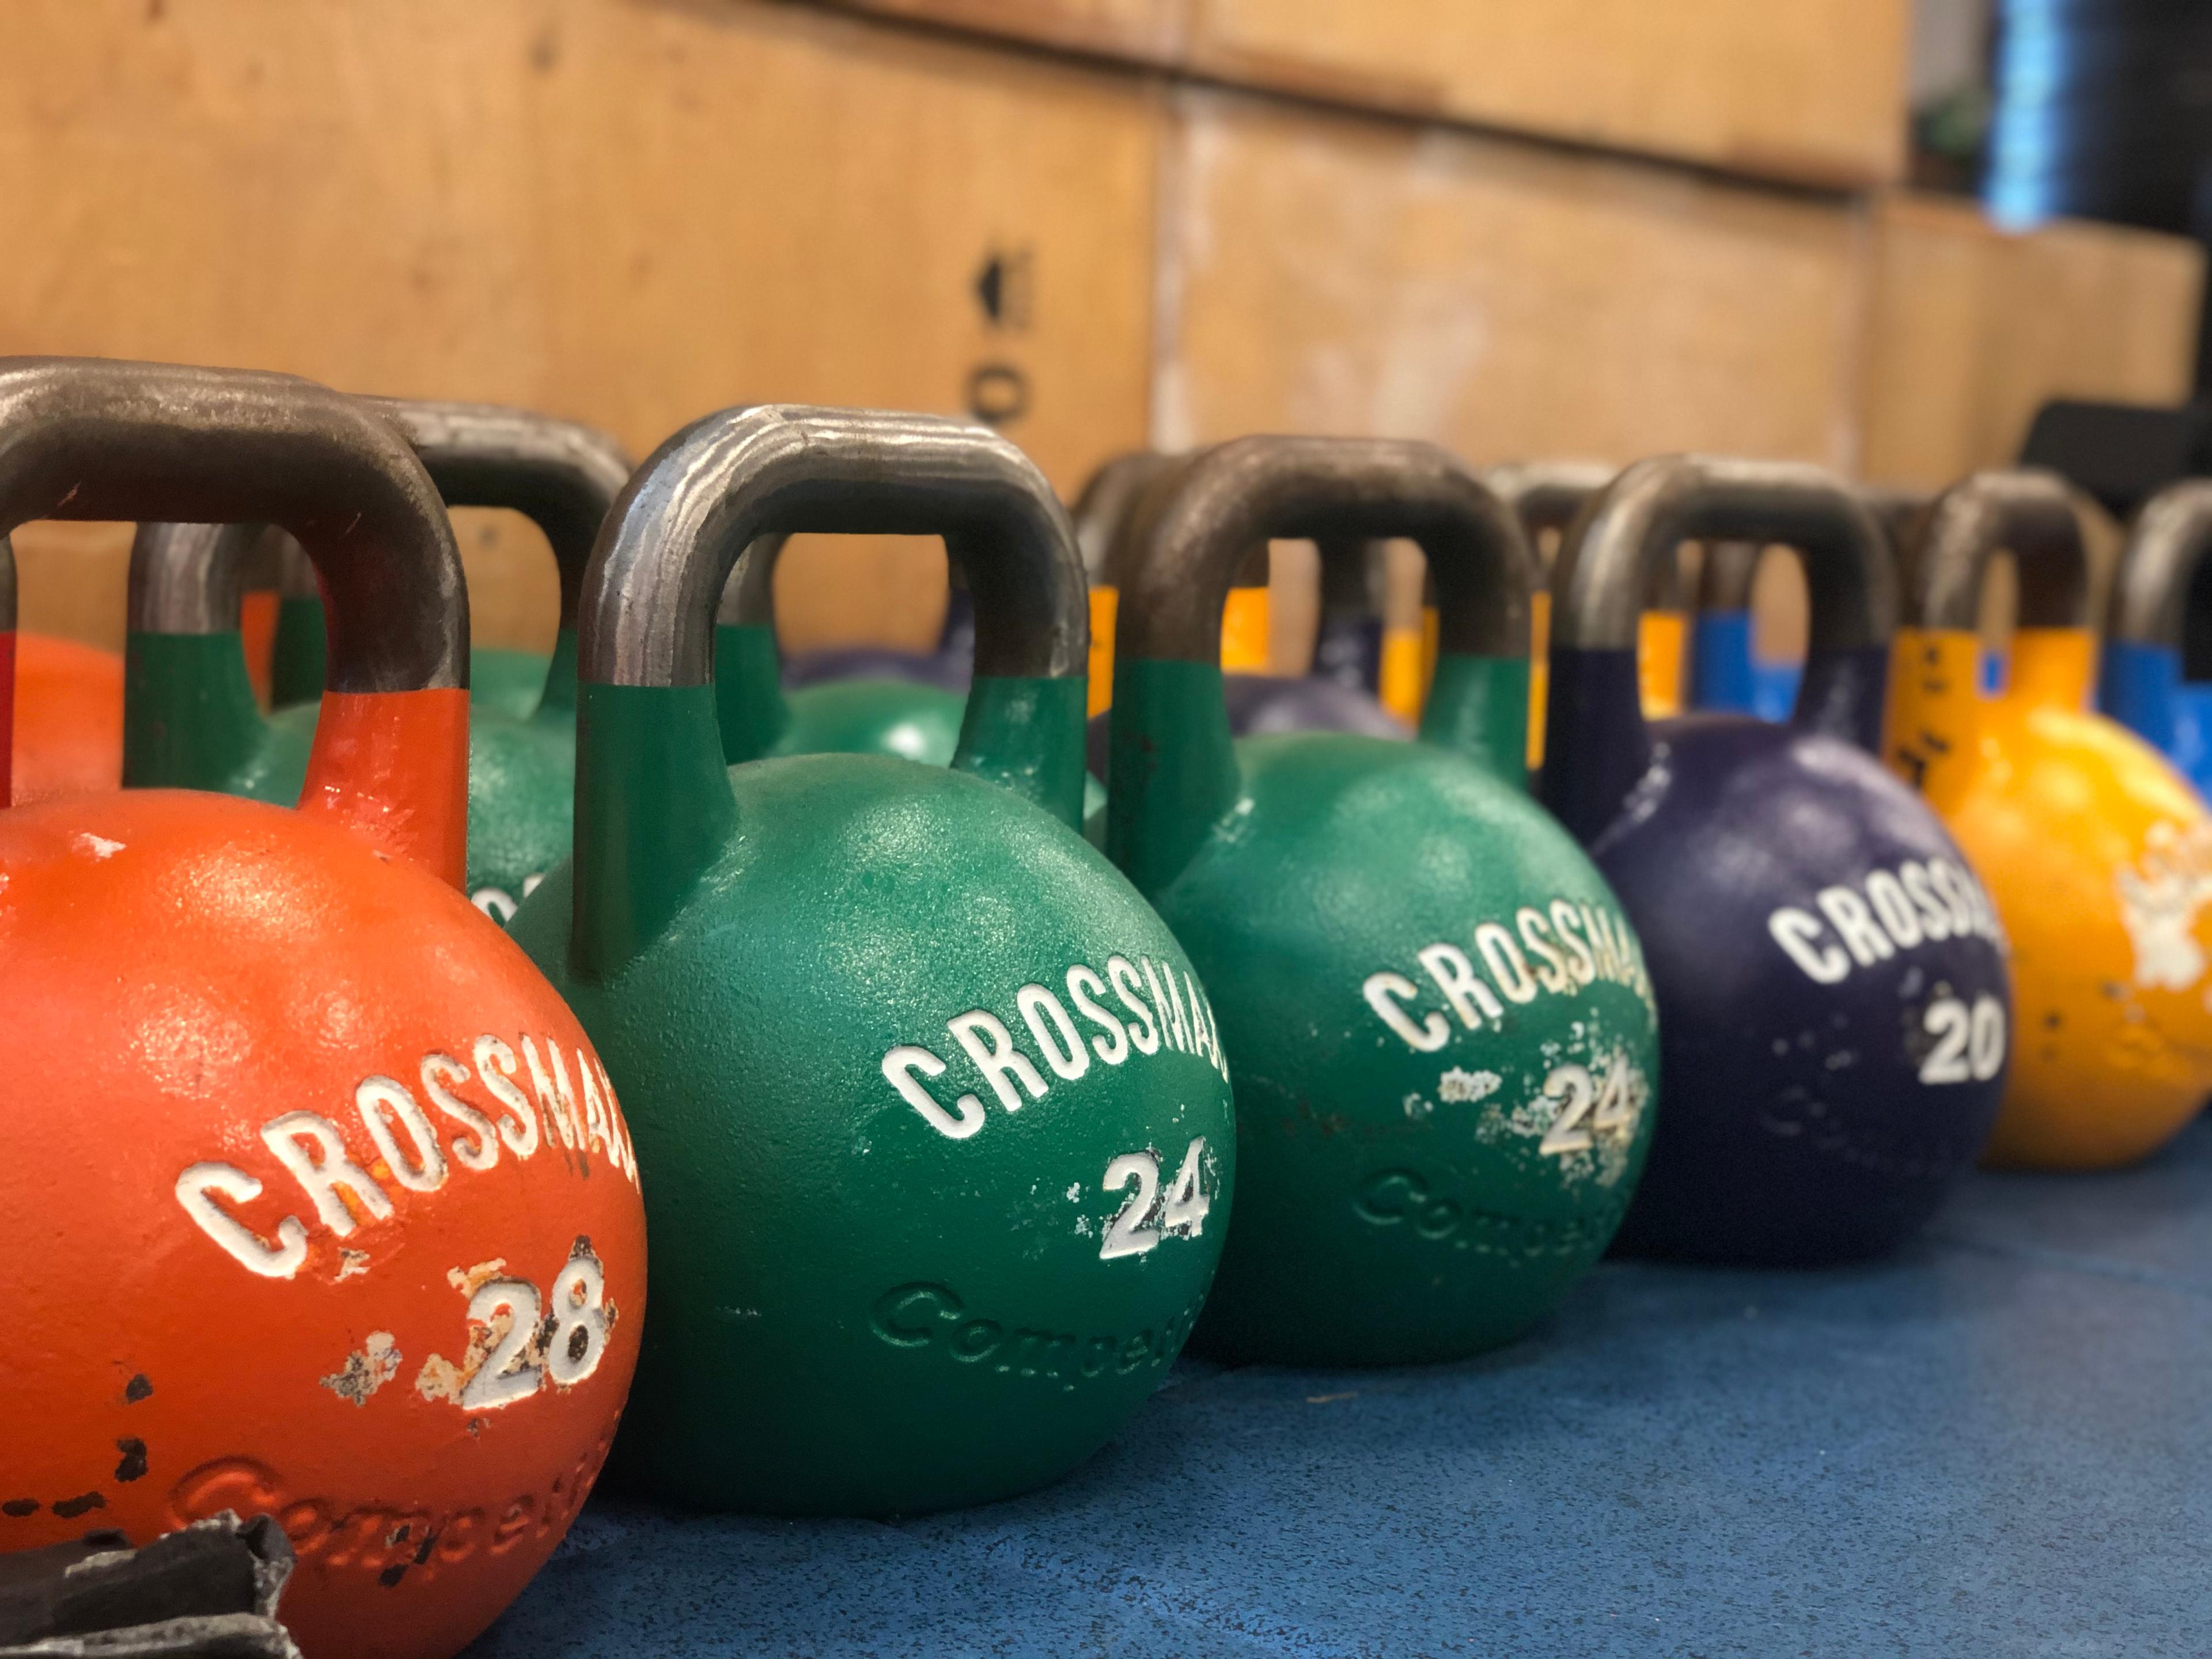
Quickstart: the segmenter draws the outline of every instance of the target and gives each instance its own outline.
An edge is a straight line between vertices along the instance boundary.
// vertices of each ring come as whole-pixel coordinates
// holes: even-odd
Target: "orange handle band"
[[[325,693],[299,806],[301,811],[329,817],[392,856],[417,863],[459,890],[464,884],[467,829],[469,705],[466,689],[446,688],[392,692]]]
[[[1647,718],[1670,718],[1682,713],[1687,635],[1686,614],[1678,611],[1646,610],[1639,619],[1638,676],[1641,703]]]
[[[1222,624],[1220,666],[1226,672],[1267,673],[1271,660],[1269,594],[1266,587],[1231,588],[1225,599]]]
[[[1090,635],[1086,719],[1094,717],[1109,707],[1112,700],[1115,628],[1118,611],[1118,589],[1106,586],[1095,586],[1089,591]]]
[[[12,765],[15,744],[13,712],[15,683],[15,633],[12,629],[0,634],[0,810],[12,802]]]
[[[2089,629],[2078,628],[2030,628],[2015,630],[2011,641],[2006,696],[2033,706],[2057,707],[2077,712],[2087,710],[2098,666],[2099,640]]]

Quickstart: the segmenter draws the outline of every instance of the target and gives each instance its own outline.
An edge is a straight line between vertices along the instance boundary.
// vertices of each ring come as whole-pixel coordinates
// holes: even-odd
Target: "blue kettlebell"
[[[1619,1237],[1623,1250],[1717,1261],[1790,1266],[1860,1259],[1891,1249],[1932,1215],[1982,1149],[2002,1093],[2011,994],[2003,937],[1980,883],[1934,812],[1876,760],[1897,586],[1881,527],[1847,487],[1817,467],[1674,456],[1639,462],[1616,478],[1570,529],[1555,565],[1546,801],[1588,848],[1621,899],[1644,944],[1660,1012],[1662,1111],[1649,1168]],[[1638,704],[1638,606],[1655,567],[1687,539],[1778,542],[1797,549],[1811,593],[1811,651],[1794,716],[1787,726],[1711,713],[1647,723]],[[1968,1065],[1950,1065],[1944,1036],[1954,1026],[1996,1033]]]
[[[2212,610],[2201,619],[2192,601],[2212,539],[2212,480],[2190,479],[2171,485],[2154,496],[2137,512],[2115,573],[2107,611],[2098,690],[2100,708],[2164,753],[2202,793],[2212,793],[2212,686],[2197,641],[2212,621]]]

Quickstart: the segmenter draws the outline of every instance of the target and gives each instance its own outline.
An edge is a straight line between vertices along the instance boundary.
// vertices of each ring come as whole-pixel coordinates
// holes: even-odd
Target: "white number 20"
[[[1993,995],[1978,996],[1970,1011],[1962,999],[1944,997],[1929,1005],[1923,1018],[1923,1030],[1937,1039],[1921,1065],[1917,1078],[1922,1084],[1938,1085],[1990,1081],[2002,1069],[2006,1052],[2006,1018],[2002,1006]]]
[[[1201,1160],[1206,1143],[1203,1137],[1192,1139],[1164,1199],[1158,1221],[1150,1225],[1159,1195],[1159,1162],[1150,1151],[1121,1154],[1108,1163],[1102,1182],[1103,1189],[1110,1194],[1133,1184],[1135,1188],[1108,1224],[1100,1252],[1102,1260],[1144,1254],[1157,1247],[1167,1233],[1191,1238],[1200,1236],[1212,1202],[1202,1186]]]

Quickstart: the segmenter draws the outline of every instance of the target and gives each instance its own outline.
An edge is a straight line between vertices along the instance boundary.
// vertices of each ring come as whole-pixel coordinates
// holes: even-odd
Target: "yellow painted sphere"
[[[2192,1118],[2212,1090],[2212,816],[2191,787],[2156,750],[2115,723],[2083,710],[2094,642],[2077,629],[2027,630],[2015,638],[2011,689],[1980,704],[1965,752],[1940,757],[1926,781],[1927,793],[1980,875],[2012,942],[2015,1032],[2007,1088],[1984,1161],[2013,1167],[2084,1170],[2128,1164],[2160,1148]],[[1909,647],[1944,677],[1972,677],[1972,641],[1929,633]]]

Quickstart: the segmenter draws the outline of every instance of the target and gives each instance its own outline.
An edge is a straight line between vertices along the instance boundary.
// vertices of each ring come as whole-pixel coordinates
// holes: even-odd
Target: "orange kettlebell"
[[[17,631],[13,546],[0,534],[0,804],[21,804],[118,787],[121,769],[123,719],[123,662],[116,654],[66,639]],[[7,738],[12,730],[12,755]]]
[[[1984,1161],[2014,1166],[2085,1170],[2124,1164],[2155,1151],[2185,1127],[2212,1086],[2212,817],[2189,784],[2152,747],[2113,721],[2087,711],[2098,650],[2087,622],[2087,562],[2080,521],[2065,483],[2051,473],[1977,473],[1942,494],[1919,524],[1908,564],[1911,627],[1899,631],[1893,650],[1886,754],[1893,767],[1922,790],[1978,868],[2012,944],[2014,1015],[2011,1070]],[[1983,574],[1999,550],[2014,555],[2021,594],[2007,689],[1994,697],[1979,693],[1977,621]],[[1928,1064],[1942,1065],[1948,1050],[1939,1043]]]
[[[592,1483],[617,1425],[636,1358],[646,1279],[639,1177],[619,1105],[583,1029],[524,954],[460,894],[467,792],[466,606],[460,564],[438,491],[398,432],[366,404],[289,376],[70,359],[0,359],[0,532],[39,517],[278,523],[307,548],[330,601],[329,683],[299,810],[185,790],[111,793],[0,811],[0,1037],[13,1110],[0,1115],[0,1258],[8,1263],[9,1331],[0,1459],[0,1552],[118,1528],[134,1543],[222,1510],[275,1516],[299,1556],[283,1614],[308,1659],[440,1659],[481,1632],[548,1557]]]

